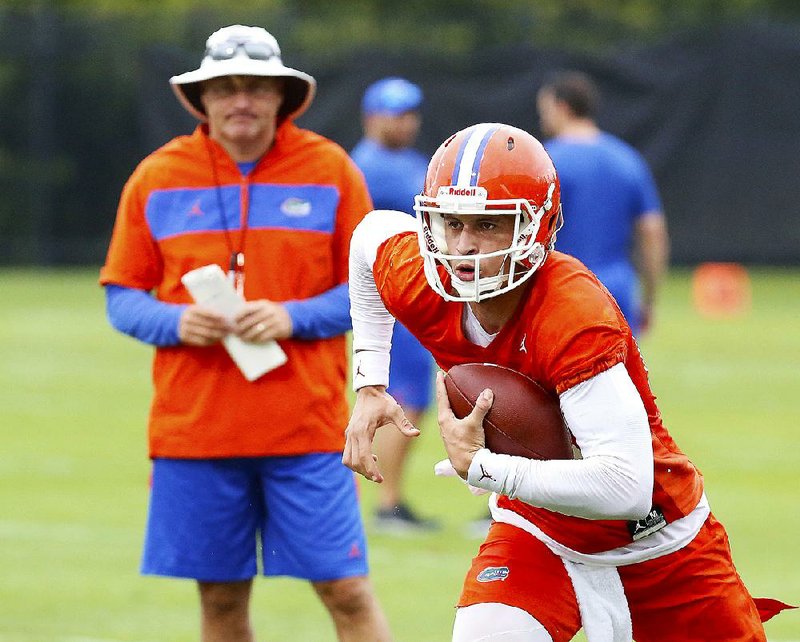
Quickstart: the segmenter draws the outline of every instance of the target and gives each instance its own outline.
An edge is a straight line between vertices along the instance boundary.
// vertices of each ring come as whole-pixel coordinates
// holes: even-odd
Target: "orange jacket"
[[[297,300],[315,296],[347,281],[349,241],[354,228],[372,205],[362,176],[342,148],[329,140],[287,122],[278,128],[275,144],[246,177],[221,147],[207,136],[207,127],[199,125],[192,135],[178,137],[148,156],[136,169],[123,190],[109,251],[99,282],[151,291],[163,302],[191,303],[191,298],[179,279],[185,272],[213,262],[228,270],[231,253],[245,252],[244,291],[245,299]],[[345,394],[347,362],[344,335],[324,340],[281,340],[289,362],[253,382],[247,382],[221,345],[205,348],[185,346],[157,348],[153,368],[154,396],[149,419],[149,450],[152,457],[194,458],[279,455],[341,451],[349,411]]]

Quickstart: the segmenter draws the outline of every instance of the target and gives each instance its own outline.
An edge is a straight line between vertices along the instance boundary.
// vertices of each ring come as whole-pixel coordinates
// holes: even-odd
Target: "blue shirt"
[[[119,331],[134,337],[146,343],[162,347],[178,345],[180,341],[178,328],[182,312],[187,306],[159,301],[146,291],[110,284],[105,287],[107,316],[112,326]],[[283,302],[292,322],[292,337],[302,339],[321,339],[339,335],[352,328],[349,313],[349,288],[347,284],[341,284],[317,296],[302,300]]]
[[[625,315],[635,328],[638,321],[638,281],[631,257],[634,230],[637,219],[647,212],[661,212],[662,206],[654,179],[643,157],[629,144],[610,134],[603,132],[593,139],[557,137],[544,144],[555,165],[560,181],[564,223],[556,238],[556,249],[576,257],[595,273],[615,297]]]
[[[421,193],[427,171],[428,159],[420,152],[412,148],[392,149],[383,146],[370,138],[362,138],[351,153],[351,157],[364,174],[375,209],[389,209],[403,211],[413,216],[414,196]]]

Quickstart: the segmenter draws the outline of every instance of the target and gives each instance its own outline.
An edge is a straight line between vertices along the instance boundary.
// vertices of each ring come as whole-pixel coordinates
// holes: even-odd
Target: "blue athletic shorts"
[[[366,542],[353,472],[343,465],[340,453],[318,453],[300,456],[192,460],[159,458],[154,460],[150,504],[141,573],[222,582],[250,579],[258,573],[257,557],[260,550],[262,571],[266,576],[285,575],[312,581],[320,581],[366,575],[368,571]]]
[[[400,405],[411,410],[422,411],[431,404],[433,396],[433,385],[434,363],[432,356],[406,328],[397,321],[394,328],[390,358],[390,384],[387,390],[397,401]]]

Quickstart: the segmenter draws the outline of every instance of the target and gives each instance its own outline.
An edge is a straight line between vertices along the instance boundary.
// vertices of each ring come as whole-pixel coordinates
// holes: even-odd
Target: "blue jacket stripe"
[[[240,226],[240,187],[235,184],[221,187],[159,190],[153,191],[148,200],[145,213],[151,232],[156,240],[189,233],[230,230],[238,230]],[[339,201],[339,193],[337,187],[326,185],[276,185],[252,184],[250,188],[248,225],[250,229],[267,228],[333,233]]]

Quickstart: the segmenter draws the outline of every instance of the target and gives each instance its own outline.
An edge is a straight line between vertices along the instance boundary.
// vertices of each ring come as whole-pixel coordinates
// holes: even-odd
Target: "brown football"
[[[451,407],[457,418],[463,418],[471,412],[479,394],[486,388],[493,390],[494,398],[492,407],[484,420],[485,445],[492,452],[543,460],[556,459],[573,459],[571,436],[563,420],[557,398],[546,391],[532,379],[514,370],[493,364],[481,363],[469,363],[454,366],[447,372],[444,380]]]

